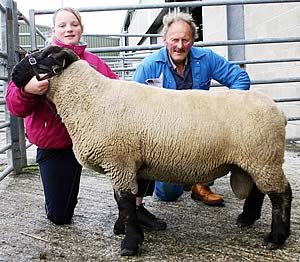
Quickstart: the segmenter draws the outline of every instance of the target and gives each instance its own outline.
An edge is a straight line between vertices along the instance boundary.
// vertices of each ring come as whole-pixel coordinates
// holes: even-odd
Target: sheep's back
[[[120,80],[113,80],[103,77],[83,61],[79,61],[72,64],[57,80],[61,85],[60,90],[64,95],[59,98],[63,101],[69,100],[67,106],[60,102],[60,110],[65,113],[65,121],[81,160],[88,165],[97,165],[109,169],[115,168],[120,169],[129,168],[135,170],[139,167],[156,172],[163,172],[171,180],[184,180],[184,174],[202,175],[205,180],[210,180],[212,176],[221,174],[228,170],[228,165],[235,164],[243,168],[260,168],[273,160],[279,167],[283,160],[285,128],[285,119],[272,100],[263,95],[249,91],[242,91],[234,90],[218,92],[214,91],[190,90],[179,91],[147,86],[132,82]],[[261,153],[265,152],[270,149],[274,154]],[[72,74],[72,79],[66,77]],[[75,86],[76,90],[69,92]]]

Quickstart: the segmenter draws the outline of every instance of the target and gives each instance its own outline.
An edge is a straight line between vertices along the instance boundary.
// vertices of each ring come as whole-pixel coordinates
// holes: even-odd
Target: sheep
[[[176,91],[148,86],[128,81],[108,79],[97,72],[84,61],[80,60],[70,50],[52,46],[26,57],[15,66],[12,73],[12,79],[18,87],[23,87],[36,73],[45,73],[49,80],[49,88],[47,96],[54,104],[72,139],[75,155],[82,165],[102,173],[110,175],[120,215],[125,223],[125,236],[121,245],[121,256],[135,255],[144,239],[143,232],[138,222],[135,209],[135,195],[137,191],[137,180],[141,178],[177,183],[191,184],[207,182],[223,176],[231,172],[231,187],[238,197],[245,200],[242,213],[237,217],[237,224],[242,227],[251,226],[260,216],[265,194],[270,198],[272,206],[272,220],[271,231],[263,240],[268,249],[276,249],[283,245],[290,234],[290,222],[292,193],[290,185],[283,171],[285,144],[285,128],[287,120],[270,97],[252,91],[226,90],[218,92],[194,90]],[[36,59],[36,64],[31,66],[28,59]]]

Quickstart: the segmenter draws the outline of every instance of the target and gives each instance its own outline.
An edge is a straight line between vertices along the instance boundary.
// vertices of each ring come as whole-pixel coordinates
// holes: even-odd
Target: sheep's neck
[[[97,92],[97,100],[101,99],[101,96],[98,95],[102,93],[102,86],[99,82],[99,74],[86,63],[80,63],[76,62],[66,69],[64,73],[54,78],[50,79],[50,87],[47,96],[55,105],[59,114],[64,122],[68,122],[72,126],[74,122],[78,122],[78,117],[82,113],[86,114],[88,112],[89,115],[93,115],[94,106],[96,102],[95,99]],[[95,82],[97,82],[97,88],[95,88]],[[90,79],[97,79],[97,81],[93,80]]]

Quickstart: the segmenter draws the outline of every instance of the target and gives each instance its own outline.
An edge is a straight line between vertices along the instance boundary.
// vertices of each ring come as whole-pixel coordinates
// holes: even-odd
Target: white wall
[[[214,7],[209,6],[207,7],[203,7],[202,9],[203,23],[203,41],[205,42],[214,41],[223,41],[227,40],[227,36],[226,11],[226,7],[224,6],[212,6]],[[219,54],[227,58],[228,53],[227,52],[227,47],[208,47],[213,50]],[[203,0],[203,2],[209,2],[209,0]]]
[[[245,39],[270,38],[300,37],[300,3],[284,4],[271,4],[249,5],[244,5],[245,23]],[[282,43],[280,44],[246,45],[246,60],[252,60],[289,58],[300,57],[300,43]],[[290,62],[288,63],[282,63],[247,65],[246,69],[252,80],[264,80],[277,78],[300,77],[300,62]],[[226,7],[203,7],[203,19],[204,41],[219,41],[226,40],[227,36],[226,13]],[[300,83],[291,83],[287,84],[254,85],[250,88],[267,94],[273,98],[300,98]],[[277,105],[290,117],[300,117],[300,101],[293,103],[281,103]],[[300,121],[289,123],[287,129],[287,138],[300,138]],[[212,49],[227,58],[226,47],[222,48],[217,47]]]

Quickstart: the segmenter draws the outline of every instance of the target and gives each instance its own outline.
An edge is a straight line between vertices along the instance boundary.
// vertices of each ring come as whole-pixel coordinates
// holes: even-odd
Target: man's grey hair
[[[184,13],[180,12],[178,13],[170,13],[164,16],[163,19],[163,26],[164,24],[163,31],[163,36],[166,36],[167,33],[169,28],[174,22],[181,21],[186,22],[190,27],[192,31],[192,36],[194,41],[197,37],[198,38],[197,28],[195,23],[191,15],[187,13]]]

